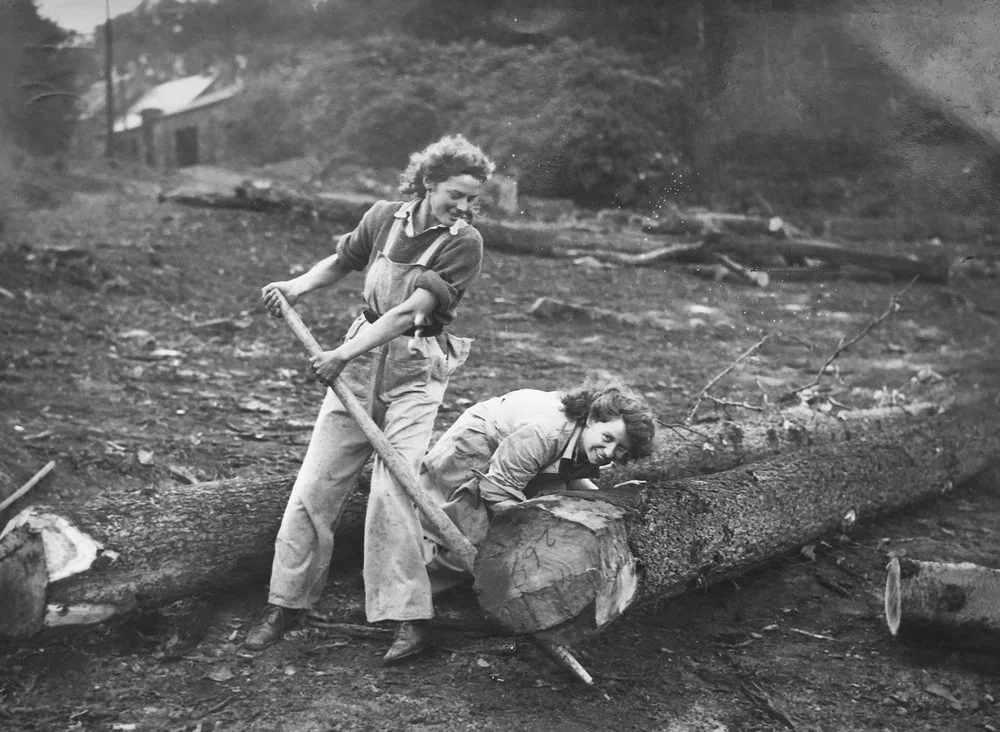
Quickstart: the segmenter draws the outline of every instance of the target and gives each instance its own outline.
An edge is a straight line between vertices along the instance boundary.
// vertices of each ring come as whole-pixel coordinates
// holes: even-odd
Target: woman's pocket
[[[458,368],[464,364],[470,354],[472,345],[474,339],[452,335],[453,334],[445,334],[446,339],[445,358],[445,374],[450,377]]]
[[[417,391],[426,392],[432,380],[432,375],[435,369],[435,359],[431,357],[394,358],[390,356],[385,362],[380,392],[384,400],[391,401],[405,394]]]

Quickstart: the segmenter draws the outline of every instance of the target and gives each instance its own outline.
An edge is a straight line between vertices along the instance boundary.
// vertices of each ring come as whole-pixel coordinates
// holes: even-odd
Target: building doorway
[[[198,132],[197,127],[192,126],[179,129],[175,132],[175,139],[176,159],[178,167],[184,167],[198,164],[199,160],[198,151]]]

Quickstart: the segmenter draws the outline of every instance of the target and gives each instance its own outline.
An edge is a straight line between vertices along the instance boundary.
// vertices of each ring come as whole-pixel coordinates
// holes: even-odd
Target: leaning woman
[[[351,272],[364,270],[364,313],[353,322],[340,345],[312,359],[312,369],[325,384],[342,376],[404,459],[417,469],[428,447],[435,418],[450,376],[467,358],[471,341],[448,333],[465,292],[480,272],[483,252],[482,235],[470,224],[472,211],[495,166],[480,149],[459,135],[445,137],[412,156],[401,178],[400,191],[413,199],[405,202],[379,201],[368,210],[355,230],[339,239],[335,252],[295,279],[272,282],[262,288],[262,299],[272,315],[280,315],[278,292],[293,305],[306,294],[335,284]],[[244,646],[256,651],[272,644],[320,598],[329,570],[336,524],[372,447],[332,390],[327,390],[302,464],[288,500],[275,545],[267,608],[249,631]],[[423,530],[413,504],[376,455],[366,513],[364,567],[368,621],[399,621],[396,639],[383,660],[390,664],[414,654],[413,621],[425,619],[431,610],[431,590],[421,551]]]
[[[652,411],[636,397],[617,386],[604,385],[565,392],[522,389],[478,403],[467,409],[436,443],[424,459],[421,472],[422,487],[432,495],[475,546],[482,544],[493,515],[542,493],[554,490],[595,490],[600,468],[651,455],[655,426]],[[469,578],[438,542],[429,526],[424,529],[429,533],[424,549],[435,592],[442,591]]]

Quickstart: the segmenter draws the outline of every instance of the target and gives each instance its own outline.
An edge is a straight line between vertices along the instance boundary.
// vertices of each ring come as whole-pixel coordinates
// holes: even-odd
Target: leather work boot
[[[383,658],[384,665],[394,665],[420,654],[429,647],[431,638],[430,620],[401,621],[396,632],[393,644]]]
[[[280,640],[286,628],[294,627],[301,611],[276,605],[269,604],[249,631],[243,645],[248,650],[261,650],[275,643]]]

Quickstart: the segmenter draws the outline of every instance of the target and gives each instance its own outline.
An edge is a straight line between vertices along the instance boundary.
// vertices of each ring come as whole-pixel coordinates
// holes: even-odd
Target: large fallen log
[[[215,591],[267,579],[274,542],[292,478],[257,479],[243,478],[191,485],[176,485],[122,495],[100,496],[78,505],[58,507],[32,506],[19,513],[7,527],[23,525],[42,535],[46,543],[47,576],[41,579],[47,587],[44,615],[8,628],[8,613],[0,615],[0,635],[19,635],[43,627],[91,623],[144,606],[155,606],[197,593]],[[609,475],[606,484],[636,478],[656,482],[716,471],[810,445],[828,444],[833,452],[869,436],[890,436],[903,429],[935,428],[902,410],[859,411],[853,419],[837,419],[800,407],[740,423],[718,421],[661,430],[654,458]],[[352,500],[338,530],[338,555],[345,560],[358,551],[364,514],[364,492],[358,492]],[[23,597],[25,603],[35,596],[24,583],[39,582],[37,570],[18,569],[6,572],[0,567],[0,597]],[[14,549],[0,553],[0,564],[20,561]]]
[[[579,565],[573,555],[563,552],[556,564],[539,559],[552,550],[552,531],[526,530],[524,526],[560,525],[559,545],[598,544],[588,557],[603,555],[601,547],[618,533],[603,520],[599,531],[584,517],[571,522],[554,521],[552,504],[561,498],[548,495],[509,509],[496,518],[477,559],[475,585],[484,611],[508,625],[559,643],[572,643],[598,632],[617,615],[607,608],[624,609],[635,595],[662,600],[742,573],[856,519],[867,521],[905,505],[945,494],[1000,459],[1000,419],[993,405],[958,408],[925,420],[900,424],[892,433],[873,434],[856,431],[851,440],[839,445],[825,444],[708,476],[594,494],[595,511],[606,516],[609,502],[623,508],[621,520],[641,573],[636,584],[616,585],[596,561]],[[578,492],[571,500],[588,497]]]

